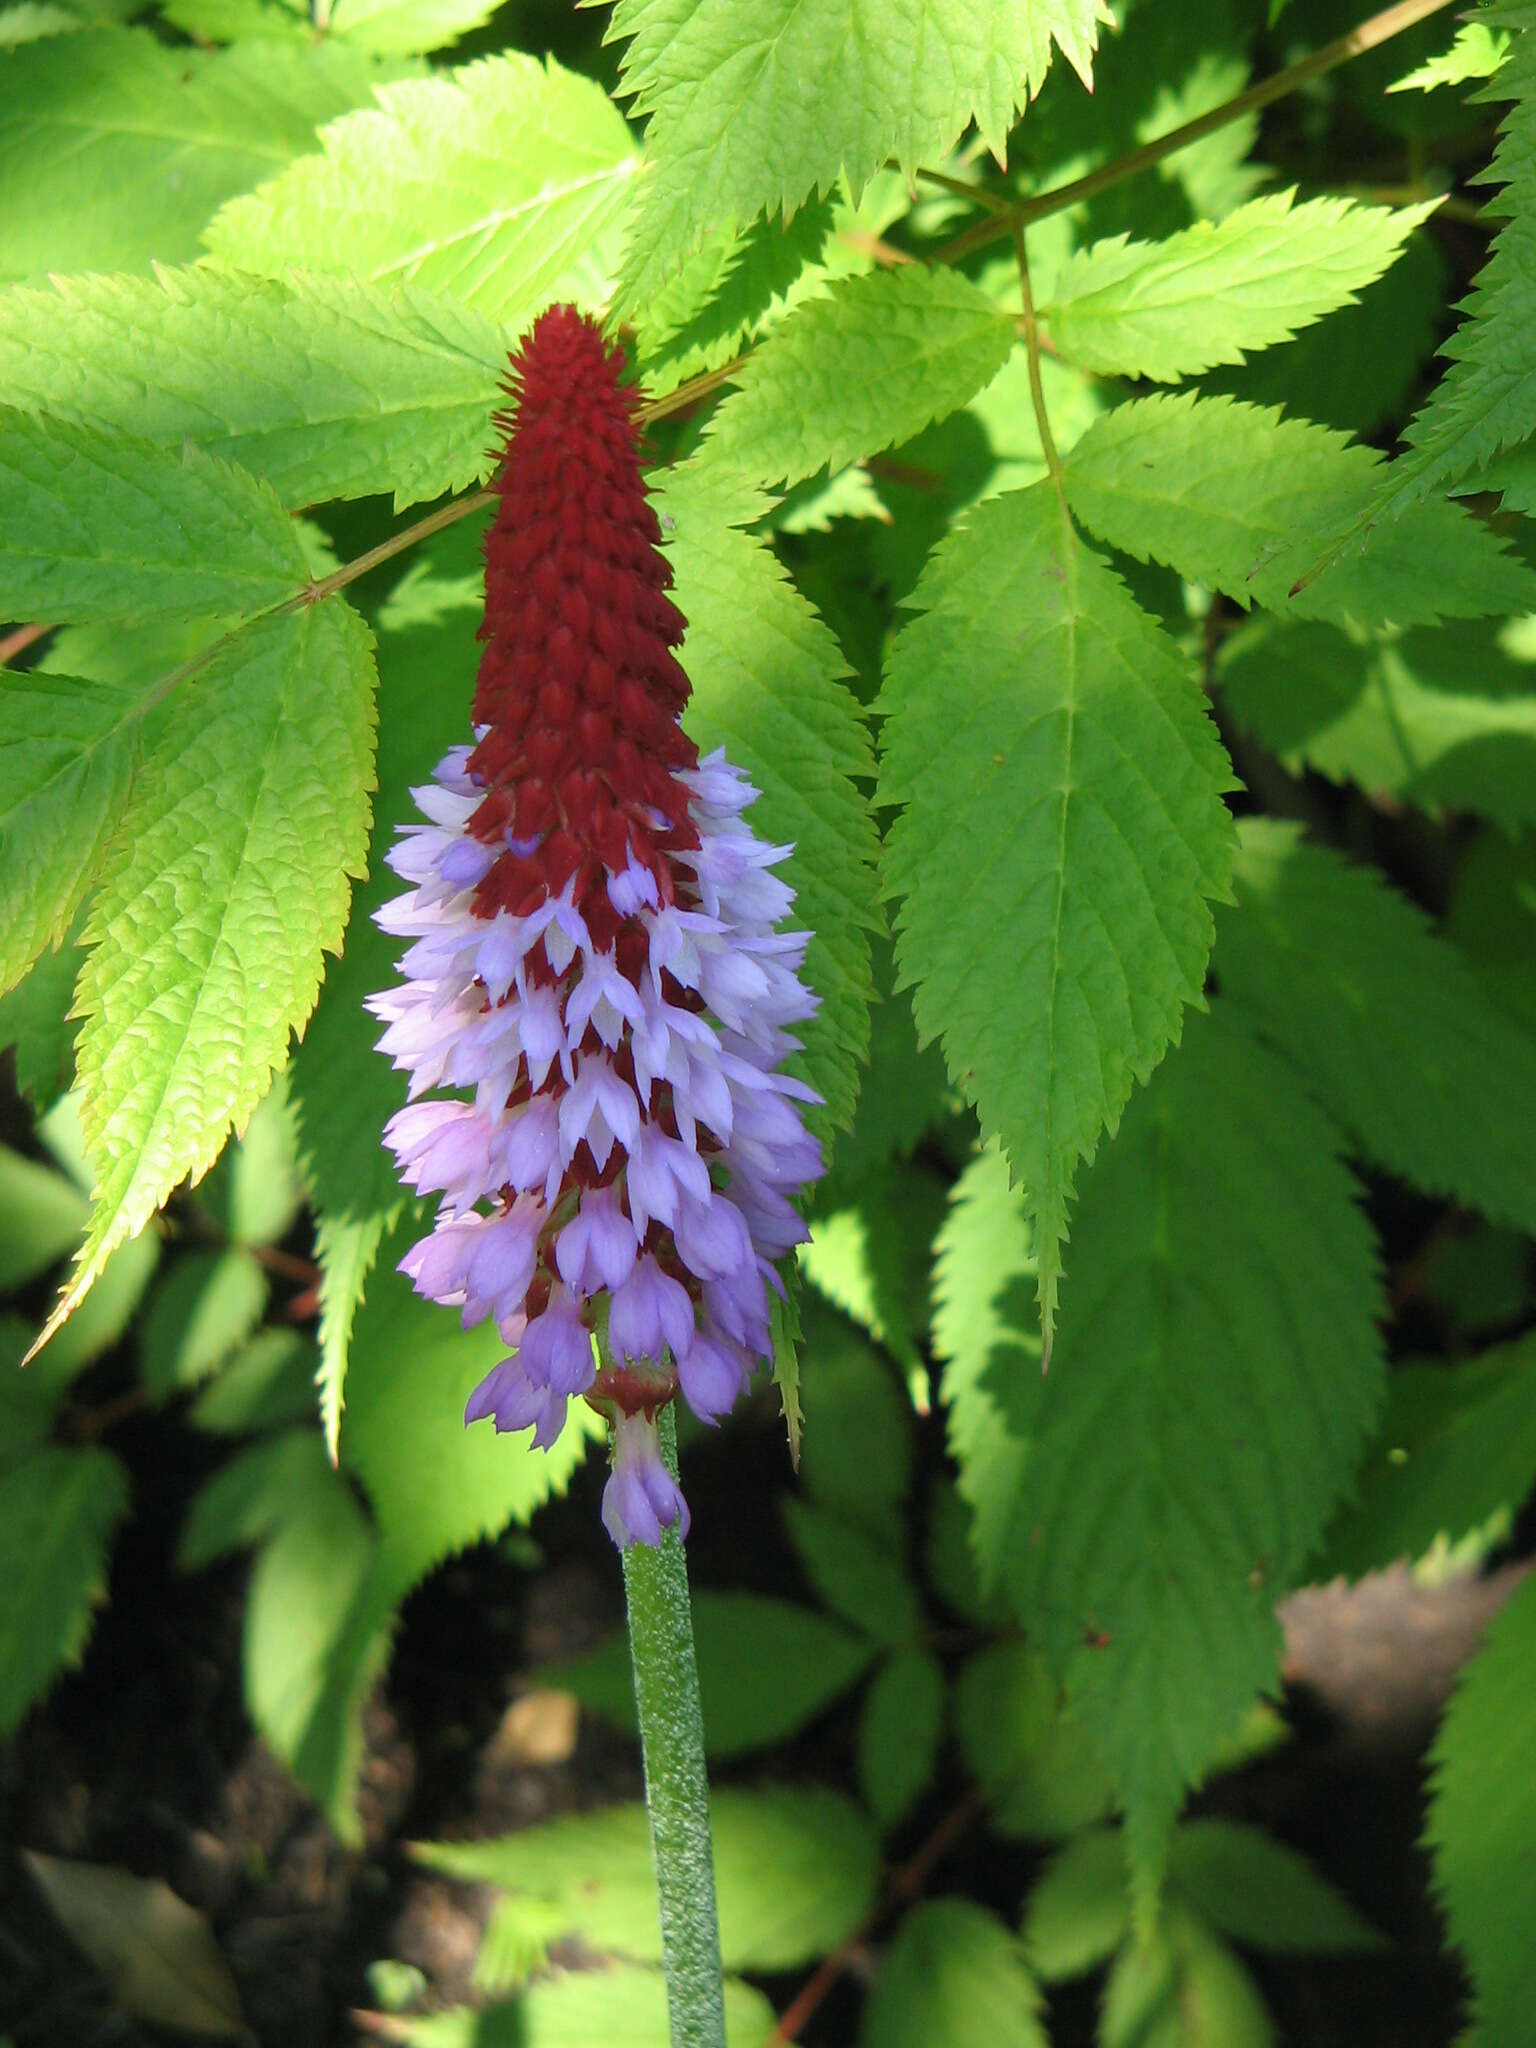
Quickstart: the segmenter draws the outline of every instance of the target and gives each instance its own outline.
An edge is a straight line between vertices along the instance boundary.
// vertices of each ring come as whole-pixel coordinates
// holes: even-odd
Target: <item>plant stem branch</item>
[[[1009,234],[1013,221],[1023,227],[1056,212],[1087,201],[1249,113],[1262,108],[1404,32],[1451,4],[1451,0],[1399,0],[1350,32],[1195,119],[1069,183],[1016,203],[1006,213],[975,224],[936,250],[934,261],[952,263]]]
[[[48,623],[32,623],[20,626],[0,640],[0,669],[6,667],[14,657],[24,652],[53,629]]]
[[[916,178],[1000,216],[1008,216],[1012,210],[1012,203],[976,184],[925,168],[918,168]]]
[[[656,1548],[634,1542],[622,1552],[631,1650],[661,1922],[672,2048],[724,2048],[724,2009],[702,1728],[685,1558],[674,1528],[668,1528]],[[676,1477],[675,1419],[669,1405],[658,1417],[664,1460]]]
[[[494,504],[496,493],[486,488],[465,494],[391,535],[322,578],[311,580],[285,599],[242,621],[240,627],[208,644],[175,669],[158,678],[127,716],[141,718],[212,661],[244,628],[273,613],[293,612],[322,602],[427,538]],[[731,378],[748,358],[744,355],[684,383],[665,397],[639,407],[637,417],[641,425],[684,409]],[[0,644],[5,655],[21,651],[50,627],[29,625]]]
[[[1051,478],[1064,505],[1065,501],[1063,469],[1050,427],[1040,368],[1040,342],[1031,286],[1023,224],[1015,219],[1012,226],[1015,255],[1021,284],[1023,334],[1026,349],[1031,397],[1044,459]]]
[[[1492,231],[1497,215],[1491,213],[1482,205],[1451,192],[1427,189],[1420,183],[1396,184],[1348,183],[1328,188],[1339,195],[1369,204],[1404,207],[1430,200],[1436,201],[1436,218],[1453,220]]]
[[[733,378],[750,359],[753,351],[749,350],[716,369],[705,372],[683,383],[662,397],[644,404],[638,409],[637,420],[642,427],[656,420],[685,410],[699,399],[708,395]]]
[[[1450,5],[1452,0],[1399,0],[1337,40],[1186,124],[1067,184],[1010,205],[984,190],[924,169],[918,175],[944,189],[954,191],[987,210],[988,216],[934,251],[933,262],[952,263],[1049,215],[1088,200],[1245,115],[1270,104],[1345,63],[1377,47]],[[494,493],[484,490],[470,493],[396,533],[327,576],[309,584],[274,609],[291,610],[326,599],[386,561],[491,503]],[[685,382],[664,397],[638,409],[641,424],[682,411],[732,378],[751,356],[749,350],[726,365]],[[224,636],[154,684],[130,716],[141,716],[209,663],[232,636]],[[1045,419],[1038,364],[1040,344],[1030,305],[1025,314],[1032,390],[1048,467],[1060,486],[1060,468]],[[0,662],[23,650],[42,629],[24,628],[4,642]]]
[[[321,602],[400,553],[493,503],[495,492],[482,489],[456,499],[348,561],[325,577],[308,583],[280,606],[281,610],[290,611]]]
[[[318,1286],[322,1278],[322,1269],[314,1262],[270,1245],[260,1245],[249,1248],[256,1262],[272,1272],[308,1287]]]
[[[800,2031],[836,1985],[848,1963],[887,1917],[919,1896],[933,1867],[955,1846],[981,1814],[984,1806],[979,1794],[972,1792],[946,1814],[909,1860],[893,1871],[879,1900],[860,1927],[825,1958],[781,2016],[763,2048],[782,2048]]]

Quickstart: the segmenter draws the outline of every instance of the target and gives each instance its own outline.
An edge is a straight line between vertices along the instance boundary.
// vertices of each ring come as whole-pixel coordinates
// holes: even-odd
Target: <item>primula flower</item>
[[[465,1326],[492,1318],[510,1351],[472,1393],[465,1416],[554,1443],[572,1398],[583,1396],[615,1425],[614,1457],[602,1515],[616,1543],[658,1542],[665,1526],[687,1533],[688,1509],[661,1459],[655,1416],[678,1389],[706,1422],[725,1414],[770,1350],[768,1288],[780,1286],[774,1264],[806,1235],[791,1198],[822,1166],[798,1106],[816,1095],[779,1069],[816,1002],[798,976],[808,935],[777,932],[793,893],[772,871],[791,849],[762,843],[742,818],[757,793],[719,751],[702,760],[678,723],[690,686],[672,651],[685,632],[640,470],[635,391],[620,386],[621,355],[572,307],[544,313],[512,360],[497,513],[486,543],[485,645],[474,698],[475,744],[453,748],[415,798],[427,822],[406,827],[389,860],[411,889],[377,913],[382,928],[411,942],[399,964],[406,982],[369,1003],[387,1026],[379,1044],[410,1077],[410,1100],[384,1131],[409,1187],[441,1198],[434,1229],[401,1262],[421,1295],[460,1308]]]

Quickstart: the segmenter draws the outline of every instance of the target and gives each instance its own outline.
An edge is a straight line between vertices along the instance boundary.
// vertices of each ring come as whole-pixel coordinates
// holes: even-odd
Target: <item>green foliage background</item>
[[[186,1518],[182,1566],[251,1549],[244,1688],[253,1722],[346,1839],[356,1839],[362,1713],[406,1594],[449,1555],[533,1517],[587,1453],[575,1429],[549,1458],[460,1428],[463,1397],[493,1353],[413,1298],[394,1266],[416,1222],[377,1140],[398,1095],[361,999],[390,978],[381,854],[470,704],[491,416],[508,350],[542,305],[571,298],[627,338],[644,389],[701,746],[724,745],[762,790],[757,829],[786,842],[821,1006],[803,1051],[829,1150],[777,1372],[805,1465],[783,1526],[815,1604],[726,1587],[698,1598],[710,1748],[733,1760],[782,1742],[858,1686],[855,1788],[734,1782],[715,1812],[733,2043],[762,2043],[777,2021],[757,1978],[805,1968],[861,1931],[880,1894],[882,1857],[954,1754],[996,1834],[1054,1846],[1016,1912],[949,1896],[893,1919],[859,2022],[861,2048],[1049,2040],[1052,1987],[1101,1968],[1104,2046],[1267,2043],[1275,2026],[1240,1950],[1369,1949],[1379,1938],[1315,1870],[1255,1829],[1186,1812],[1192,1794],[1277,1736],[1281,1597],[1301,1583],[1506,1536],[1536,1480],[1529,1234],[1536,1232],[1536,344],[1536,7],[1503,0],[1460,29],[1446,12],[1259,111],[1239,97],[1342,27],[1319,4],[1108,8],[1086,0],[632,0],[575,24],[480,0],[174,0],[160,11],[16,0],[0,10],[0,818],[0,1034],[38,1121],[0,1156],[0,1349],[36,1361],[0,1388],[0,1727],[12,1730],[86,1648],[132,1476],[82,1416],[132,1330],[139,1392],[226,1447]],[[489,2008],[403,2022],[413,2043],[662,2039],[657,1936],[641,1816],[623,1808],[423,1855],[506,1889],[479,1966]],[[1528,1588],[1498,1618],[1437,1736],[1429,1838],[1447,1929],[1469,1972],[1468,2041],[1516,2048],[1532,2001],[1529,1699],[1536,1668]],[[616,1645],[553,1675],[599,1713],[630,1715],[627,1663]],[[919,1499],[912,1434],[941,1409],[950,1469]],[[601,1982],[548,1963],[570,1933],[624,1964]],[[300,1327],[272,1301],[273,1279],[315,1256]],[[1224,118],[1168,155],[1149,146],[1218,107]],[[1430,1216],[1404,1256],[1398,1214]]]

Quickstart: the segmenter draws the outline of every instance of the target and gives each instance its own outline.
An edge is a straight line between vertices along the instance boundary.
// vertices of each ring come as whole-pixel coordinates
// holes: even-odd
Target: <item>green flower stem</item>
[[[673,1529],[667,1529],[658,1548],[633,1543],[622,1552],[630,1640],[662,1931],[672,2048],[725,2048],[724,2006],[702,1725],[684,1550]],[[663,1456],[675,1479],[677,1471],[675,1421],[670,1405],[658,1417]]]

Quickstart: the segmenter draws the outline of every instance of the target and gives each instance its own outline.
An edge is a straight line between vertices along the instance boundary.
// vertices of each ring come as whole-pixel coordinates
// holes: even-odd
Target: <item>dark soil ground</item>
[[[82,1670],[65,1678],[0,1763],[0,2031],[19,2048],[145,2048],[183,2038],[123,2018],[42,1902],[17,1852],[28,1848],[160,1876],[211,1920],[261,2048],[321,2048],[359,2038],[353,2012],[372,2005],[368,1966],[389,1957],[420,1967],[438,2004],[464,1997],[489,1898],[420,1872],[402,1846],[415,1837],[497,1833],[567,1810],[639,1795],[634,1746],[564,1698],[529,1691],[538,1665],[588,1649],[620,1622],[620,1575],[596,1523],[596,1471],[540,1519],[535,1532],[554,1565],[528,1571],[486,1546],[444,1569],[408,1603],[388,1677],[367,1711],[366,1852],[347,1853],[248,1729],[240,1699],[241,1564],[188,1578],[170,1570],[171,1549],[198,1472],[191,1434],[163,1411],[131,1418],[112,1438],[135,1472],[138,1513],[117,1550],[110,1595]],[[1207,1809],[1258,1821],[1311,1856],[1392,1939],[1384,1955],[1259,1966],[1285,2041],[1315,2048],[1448,2048],[1457,2031],[1461,1984],[1444,1954],[1421,1849],[1423,1751],[1456,1669],[1523,1567],[1508,1567],[1430,1590],[1403,1573],[1297,1596],[1286,1610],[1291,1743],[1219,1785]],[[801,1592],[790,1558],[755,1532],[778,1526],[765,1483],[767,1414],[718,1440],[698,1472],[692,1565],[700,1581]],[[946,1849],[925,1874],[928,1891],[965,1893],[1012,1917],[1039,1859],[1032,1850],[991,1836],[953,1761],[893,1848],[898,1863],[942,1829]],[[738,1775],[849,1779],[854,1710],[842,1706],[777,1756],[751,1759]],[[800,2034],[805,2048],[837,2048],[856,2031],[859,1986],[876,1959],[877,1931]],[[1096,1991],[1090,1982],[1052,1999],[1053,2048],[1091,2042]],[[768,1986],[782,2008],[802,1980]]]

